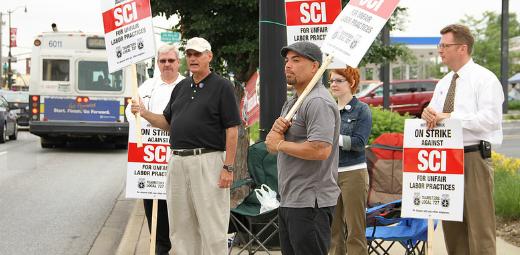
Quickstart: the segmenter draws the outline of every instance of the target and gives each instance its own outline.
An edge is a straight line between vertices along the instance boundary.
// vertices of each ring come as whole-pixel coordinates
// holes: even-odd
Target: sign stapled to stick
[[[127,173],[126,192],[126,198],[153,199],[166,199],[166,192],[165,187],[167,176],[168,161],[171,154],[169,140],[169,132],[153,127],[143,119],[141,131],[143,142],[143,147],[137,148],[136,133],[134,122],[130,122],[134,117],[128,115],[130,126]]]
[[[399,3],[399,0],[351,0],[335,20],[333,24],[328,31],[322,46],[321,47],[322,51],[327,54],[320,68],[300,96],[292,108],[284,118],[290,120],[299,108],[306,96],[312,89],[334,59],[338,59],[342,62],[352,67],[357,67],[362,58]]]
[[[426,121],[418,119],[408,119],[405,123],[403,154],[403,174],[402,217],[462,221],[464,194],[464,150],[461,124],[459,120],[448,119],[438,125],[433,129],[426,129]]]
[[[321,47],[331,26],[336,18],[340,13],[342,9],[341,0],[285,0],[287,43],[289,45],[302,41],[311,42]],[[337,68],[344,67],[344,64],[336,60],[331,63],[329,68],[335,67]]]
[[[351,0],[336,19],[329,31],[322,47],[322,51],[339,59],[344,63],[352,67],[357,67],[363,57],[380,31],[386,23],[398,5],[399,0]]]
[[[155,56],[155,44],[150,4],[150,0],[116,1],[110,1],[102,0],[101,3],[105,37],[105,41],[108,57],[109,70],[111,73],[121,69],[127,66]]]

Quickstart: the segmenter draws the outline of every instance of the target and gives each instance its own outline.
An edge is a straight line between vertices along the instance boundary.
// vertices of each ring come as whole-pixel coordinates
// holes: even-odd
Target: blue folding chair
[[[397,243],[401,245],[405,250],[405,255],[421,255],[425,254],[425,249],[427,242],[427,230],[428,232],[427,220],[423,219],[405,218],[400,218],[400,212],[401,200],[397,200],[390,203],[367,209],[367,223],[366,234],[369,254],[385,255],[389,255],[390,249]]]

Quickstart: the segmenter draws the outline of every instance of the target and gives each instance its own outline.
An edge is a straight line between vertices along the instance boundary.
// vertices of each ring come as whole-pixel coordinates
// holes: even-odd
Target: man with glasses
[[[466,26],[454,24],[441,29],[441,39],[438,50],[442,60],[451,70],[448,74],[439,81],[435,89],[430,105],[423,111],[422,119],[426,120],[428,128],[433,128],[441,121],[448,118],[461,120],[463,131],[464,155],[464,205],[463,222],[443,221],[444,236],[448,254],[453,255],[496,255],[495,210],[493,196],[493,173],[489,164],[491,144],[499,146],[502,142],[502,105],[504,98],[501,84],[495,75],[487,69],[473,62],[471,55],[474,39],[469,30]]]
[[[173,245],[173,253],[180,255],[198,254],[203,255],[218,255],[227,254],[227,233],[230,214],[230,194],[229,189],[233,180],[233,171],[240,120],[232,83],[212,72],[209,66],[213,56],[209,42],[202,38],[195,37],[187,41],[185,56],[189,70],[193,75],[180,82],[173,91],[169,102],[161,115],[148,111],[143,103],[132,102],[132,113],[138,112],[154,126],[169,131],[172,154],[168,164],[167,197],[170,220],[170,238]]]
[[[146,80],[138,89],[139,94],[147,109],[152,112],[158,114],[162,113],[169,101],[171,93],[176,85],[186,77],[179,74],[179,53],[177,48],[172,45],[164,45],[159,48],[157,52],[157,62],[161,76]],[[172,246],[169,237],[169,226],[167,204],[166,200],[158,200],[156,242],[156,255],[167,255]],[[152,210],[153,206],[153,200],[149,199],[144,199],[143,201],[149,229],[151,229]],[[128,107],[126,116],[132,116],[129,112],[131,107]]]

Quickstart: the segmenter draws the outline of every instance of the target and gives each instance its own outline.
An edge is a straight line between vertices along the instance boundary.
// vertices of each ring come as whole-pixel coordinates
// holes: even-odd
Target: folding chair
[[[230,232],[234,232],[235,236],[230,245],[229,255],[231,253],[232,247],[237,244],[237,239],[245,243],[237,254],[240,254],[247,250],[249,254],[254,254],[260,250],[262,250],[270,254],[267,244],[271,240],[275,242],[278,241],[278,210],[276,209],[262,213],[260,213],[260,209],[261,205],[253,189],[265,184],[278,193],[277,167],[276,164],[276,156],[268,153],[264,142],[260,142],[249,147],[247,161],[248,169],[251,179],[245,181],[239,180],[232,186],[235,188],[247,184],[251,187],[250,192],[243,201],[235,208],[231,209],[230,226]]]
[[[397,200],[390,203],[367,209],[367,215],[371,218],[369,220],[367,216],[367,226],[366,233],[369,254],[385,255],[389,255],[390,249],[397,243],[401,245],[405,250],[405,255],[421,255],[425,254],[425,249],[427,242],[427,220],[410,218],[400,218],[400,211],[401,200]],[[399,212],[399,215],[395,214]]]

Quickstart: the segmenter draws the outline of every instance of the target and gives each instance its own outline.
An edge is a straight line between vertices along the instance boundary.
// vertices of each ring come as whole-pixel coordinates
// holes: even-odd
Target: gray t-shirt
[[[329,157],[325,160],[306,160],[288,155],[282,152],[278,153],[278,171],[279,191],[281,198],[281,206],[294,208],[315,207],[316,203],[320,207],[324,207],[335,206],[340,192],[337,183],[338,149],[338,142],[340,122],[339,112],[335,102],[326,88],[319,82],[311,91],[302,103],[300,108],[293,117],[291,126],[285,134],[286,141],[301,143],[308,141],[320,141],[328,143],[332,145],[332,151]],[[286,115],[298,98],[294,97],[286,102],[282,109],[282,116]]]

